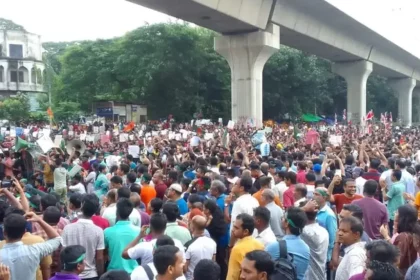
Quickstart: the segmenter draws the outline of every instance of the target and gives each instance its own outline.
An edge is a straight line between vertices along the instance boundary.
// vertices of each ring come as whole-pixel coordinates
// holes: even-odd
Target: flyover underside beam
[[[215,38],[215,50],[227,60],[231,69],[231,82],[232,100],[231,104],[232,116],[232,120],[237,121],[241,119],[251,119],[253,123],[260,127],[263,121],[262,102],[262,73],[264,66],[267,61],[280,47],[279,26],[271,25],[264,31],[254,32],[240,35],[222,36]]]

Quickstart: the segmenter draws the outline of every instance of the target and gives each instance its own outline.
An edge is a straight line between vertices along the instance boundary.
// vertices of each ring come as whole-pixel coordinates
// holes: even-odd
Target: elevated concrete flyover
[[[232,73],[232,119],[243,117],[250,117],[260,124],[262,120],[262,71],[265,63],[279,46],[277,42],[329,60],[333,62],[333,71],[345,78],[348,84],[347,103],[348,118],[358,124],[366,114],[366,82],[371,72],[390,79],[391,86],[395,89],[399,99],[399,116],[406,125],[411,125],[412,89],[420,79],[420,59],[367,27],[325,0],[130,0],[130,1],[213,30],[223,35],[215,38],[215,49],[228,60]]]

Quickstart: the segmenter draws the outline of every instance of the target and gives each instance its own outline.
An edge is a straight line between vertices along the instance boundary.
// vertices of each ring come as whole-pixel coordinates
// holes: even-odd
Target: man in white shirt
[[[62,201],[66,201],[67,191],[67,179],[68,173],[66,169],[62,167],[62,161],[61,159],[57,159],[55,163],[56,163],[56,167],[53,174],[54,180],[54,192],[58,194],[60,196],[60,200]]]
[[[280,200],[283,204],[283,194],[288,188],[285,182],[285,178],[286,174],[284,171],[280,171],[278,172],[277,172],[275,177],[276,184],[273,188],[274,194],[279,197]]]
[[[205,259],[215,260],[217,245],[214,240],[210,238],[205,236],[206,220],[203,216],[196,216],[192,219],[191,228],[193,239],[189,241],[185,244],[186,252],[185,251],[186,264],[184,268],[185,275],[187,280],[193,280],[193,273],[196,266],[200,260]]]
[[[149,227],[143,225],[142,230],[137,238],[136,238],[130,243],[127,246],[123,251],[122,256],[125,259],[132,259],[134,260],[141,259],[141,265],[145,265],[153,261],[153,251],[158,239],[163,236],[166,229],[167,220],[165,215],[161,213],[156,213],[151,216],[150,223]],[[180,249],[183,256],[184,256],[184,246],[178,239],[173,239],[174,245]],[[142,239],[148,234],[148,232],[152,235],[152,240],[147,242]]]
[[[231,214],[231,222],[230,229],[233,229],[233,225],[236,219],[239,214],[248,214],[253,216],[255,208],[259,207],[259,202],[249,193],[251,190],[253,185],[251,176],[245,176],[243,175],[233,186],[231,191],[231,195],[225,199],[225,208],[232,202],[232,195],[234,195],[238,198],[234,202]]]
[[[255,228],[253,233],[253,237],[257,240],[261,242],[265,246],[276,241],[276,237],[273,232],[270,226],[270,216],[271,216],[270,212],[267,208],[263,207],[259,206],[261,207],[257,207],[254,211],[254,220]]]
[[[115,225],[117,217],[116,211],[117,211],[116,207],[116,203],[118,199],[124,197],[130,199],[130,195],[131,195],[130,189],[126,188],[127,187],[123,187],[117,190],[115,189],[112,189],[108,192],[107,197],[108,206],[105,209],[102,215],[103,218],[107,219],[111,226]],[[129,217],[130,222],[134,225],[140,227],[141,225],[141,218],[140,214],[137,209],[133,209]]]
[[[362,273],[364,271],[366,258],[365,243],[360,241],[362,235],[364,230],[363,225],[360,219],[350,216],[352,217],[344,218],[340,221],[338,235],[338,242],[347,247],[344,250],[345,254],[340,262],[336,272],[336,280],[346,280],[350,279],[354,275]]]
[[[84,185],[81,183],[82,179],[82,177],[80,174],[76,174],[72,179],[72,184],[73,185],[69,186],[69,190],[74,193],[86,194],[86,189]]]
[[[147,280],[151,279],[151,280],[155,279],[156,275],[158,274],[155,266],[153,262],[153,258],[152,256],[152,261],[146,264],[144,264],[135,268],[131,274],[131,280]],[[168,236],[164,235],[163,235],[156,239],[155,240],[155,244],[153,248],[153,255],[155,251],[155,250],[160,247],[170,245],[175,246],[174,240]],[[185,276],[183,275],[177,278],[175,279],[177,280],[186,280]]]

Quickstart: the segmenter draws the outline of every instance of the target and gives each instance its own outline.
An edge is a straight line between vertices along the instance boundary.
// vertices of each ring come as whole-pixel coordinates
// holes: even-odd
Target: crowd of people
[[[0,280],[99,280],[123,279],[140,280],[220,280],[275,280],[279,279],[334,280],[379,279],[383,280],[420,279],[420,223],[420,196],[417,175],[420,171],[419,143],[416,129],[386,131],[380,128],[368,135],[360,135],[351,129],[342,132],[306,127],[298,138],[286,129],[270,129],[264,144],[257,145],[252,139],[253,129],[230,130],[230,142],[226,143],[222,130],[213,127],[186,139],[170,139],[160,134],[131,140],[126,143],[102,145],[98,142],[86,143],[86,151],[73,150],[69,155],[58,148],[38,157],[30,168],[25,163],[30,156],[27,151],[4,150],[0,157],[0,260]],[[340,145],[328,143],[329,135],[340,133]],[[141,152],[133,156],[127,145],[138,145]],[[75,166],[81,166],[80,171],[69,176]],[[199,137],[213,131],[214,137]],[[191,137],[201,138],[193,145]]]

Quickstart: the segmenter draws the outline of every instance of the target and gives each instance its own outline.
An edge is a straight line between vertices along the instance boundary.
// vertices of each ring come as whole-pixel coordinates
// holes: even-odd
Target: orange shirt
[[[156,192],[155,188],[149,185],[143,185],[141,188],[141,195],[140,193],[141,200],[145,205],[147,209],[150,201],[156,197]],[[150,214],[148,209],[147,212],[148,213]]]
[[[352,201],[357,200],[363,198],[363,196],[356,194],[351,198],[348,197],[343,193],[339,194],[337,194],[333,195],[335,203],[337,214],[339,214],[345,204],[351,204]]]
[[[418,192],[415,197],[415,199],[414,203],[416,208],[417,208],[418,212],[418,218],[420,221],[420,192]]]
[[[263,189],[260,189],[260,190],[253,194],[253,197],[258,201],[260,205],[262,204],[261,201],[262,193]],[[274,200],[275,204],[277,204],[279,206],[283,208],[283,206],[278,196],[275,196]]]

